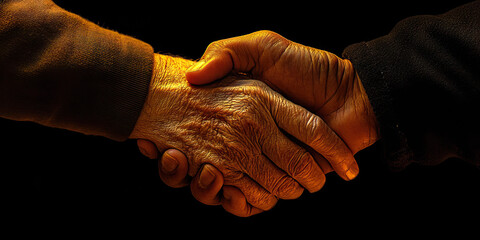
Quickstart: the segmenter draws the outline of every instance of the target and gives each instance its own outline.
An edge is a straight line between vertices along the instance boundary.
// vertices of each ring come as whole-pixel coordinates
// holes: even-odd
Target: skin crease
[[[185,71],[193,62],[183,59],[156,54],[155,58],[156,68],[145,105],[130,138],[145,139],[152,141],[161,152],[171,148],[179,149],[188,159],[188,175],[194,176],[200,168],[204,177],[217,175],[216,168],[222,173],[224,184],[223,197],[235,205],[242,205],[244,210],[250,215],[272,208],[277,203],[277,198],[292,199],[301,196],[304,187],[312,192],[317,191],[323,186],[325,178],[322,170],[307,151],[285,136],[278,127],[323,155],[332,155],[332,151],[339,154],[334,156],[342,163],[354,160],[351,152],[331,129],[317,116],[297,105],[290,102],[261,82],[253,80],[241,80],[231,77],[210,85],[198,87],[190,85],[185,79]],[[205,163],[212,164],[215,168],[203,167]],[[171,166],[166,165],[160,167],[172,170]],[[242,198],[235,197],[241,192]],[[213,174],[203,174],[206,170]],[[218,181],[216,177],[212,181]]]
[[[324,119],[327,124],[343,139],[355,154],[359,151],[371,145],[378,140],[376,119],[366,93],[358,76],[349,60],[342,59],[331,53],[292,42],[278,34],[270,31],[260,31],[246,35],[218,41],[210,44],[200,62],[187,71],[187,80],[193,84],[203,84],[211,82],[233,71],[246,73],[249,77],[260,80],[268,84],[271,88],[280,93],[288,99],[306,108]]]
[[[339,58],[333,54],[320,50],[304,46],[290,41],[275,33],[268,31],[261,31],[243,36],[218,41],[211,44],[199,63],[192,67],[187,74],[187,79],[191,82],[197,84],[204,84],[217,79],[230,72],[242,72],[266,82],[268,85],[294,102],[306,107],[310,110],[323,117],[330,127],[335,130],[355,153],[373,144],[378,138],[376,119],[362,84],[351,63],[347,60]],[[192,180],[192,193],[199,201],[208,204],[218,204],[219,187],[213,184],[206,188],[201,188]],[[233,205],[223,199],[222,204],[226,210],[237,215],[245,216],[243,204]],[[326,174],[333,170],[326,161],[319,161],[317,153],[310,151]],[[171,174],[177,179],[169,178],[165,183],[186,182],[179,172],[175,172]],[[186,166],[182,166],[184,156],[180,152],[176,152],[180,165],[179,170]],[[147,141],[139,141],[139,147],[151,147]],[[158,164],[168,161],[163,155]],[[236,198],[244,198],[241,193],[235,193]],[[156,150],[152,148],[150,154],[157,156]],[[217,179],[222,178],[219,173]],[[176,153],[172,148],[171,152]]]

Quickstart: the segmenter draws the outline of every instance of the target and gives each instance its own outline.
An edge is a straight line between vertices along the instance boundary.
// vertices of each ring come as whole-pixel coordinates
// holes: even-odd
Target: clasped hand
[[[157,151],[164,152],[168,149],[176,149],[180,151],[168,150],[160,162],[160,176],[170,186],[181,186],[186,183],[185,175],[196,176],[191,184],[192,192],[197,199],[206,204],[221,204],[227,211],[240,216],[249,216],[272,208],[278,199],[292,199],[300,196],[304,188],[311,192],[320,190],[326,180],[324,174],[333,170],[346,180],[353,179],[358,173],[358,167],[353,157],[354,153],[372,144],[377,139],[375,119],[361,83],[350,62],[339,58],[333,54],[294,43],[272,32],[262,31],[240,37],[218,41],[211,44],[200,61],[195,63],[182,59],[156,55],[157,68],[145,106],[131,137],[150,141],[139,140],[139,148],[148,156],[156,158]],[[188,84],[205,84],[219,79],[223,80],[204,86],[199,86]],[[238,77],[224,77],[233,73]],[[223,196],[219,194],[223,184]]]

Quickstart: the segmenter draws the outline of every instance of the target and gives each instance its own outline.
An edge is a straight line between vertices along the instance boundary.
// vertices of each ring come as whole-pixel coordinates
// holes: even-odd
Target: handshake
[[[305,189],[311,192],[319,191],[325,183],[325,174],[334,171],[343,179],[350,180],[358,175],[359,169],[354,157],[355,153],[373,144],[379,138],[375,116],[363,86],[351,62],[328,52],[298,44],[270,31],[261,31],[211,43],[200,60],[195,62],[176,57],[156,54],[154,72],[146,102],[130,138],[138,139],[139,150],[149,158],[156,159],[159,152],[164,154],[159,160],[159,174],[163,181],[171,187],[181,187],[190,184],[193,196],[202,203],[212,205],[222,205],[226,211],[239,216],[249,216],[271,209],[279,199],[294,199],[299,197]]]

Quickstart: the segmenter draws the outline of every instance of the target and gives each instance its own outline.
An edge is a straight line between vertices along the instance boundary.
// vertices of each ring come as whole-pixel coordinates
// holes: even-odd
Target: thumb
[[[210,83],[225,76],[231,72],[233,68],[233,64],[231,56],[228,52],[222,51],[221,53],[209,58],[204,58],[197,62],[187,69],[186,73],[186,77],[187,81],[191,84],[197,85],[201,85]]]

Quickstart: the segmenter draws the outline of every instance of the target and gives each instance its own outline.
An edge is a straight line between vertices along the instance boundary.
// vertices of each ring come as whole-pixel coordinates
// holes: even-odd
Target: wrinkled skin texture
[[[268,31],[260,31],[248,35],[217,41],[210,44],[200,62],[187,73],[187,80],[193,84],[205,84],[220,78],[231,72],[242,72],[252,78],[261,80],[290,100],[306,108],[322,118],[347,144],[354,154],[359,151],[371,145],[378,139],[376,119],[365,91],[358,76],[349,60],[342,59],[331,53],[292,42],[276,33]]]
[[[307,108],[323,118],[343,139],[355,153],[373,144],[379,137],[377,133],[376,120],[364,89],[351,63],[347,60],[339,58],[332,53],[304,46],[290,41],[275,33],[268,31],[261,31],[243,36],[218,41],[210,44],[200,62],[187,71],[187,80],[194,84],[204,84],[214,81],[231,72],[242,73],[253,78],[259,79],[294,102]],[[208,204],[215,204],[219,202],[219,192],[218,181],[206,188],[201,188],[192,180],[191,188],[194,195],[199,201]],[[237,215],[245,215],[243,204],[234,205],[223,199],[222,204],[226,210]],[[163,181],[168,184],[173,185],[179,182],[186,184],[186,180],[182,177],[181,170],[170,175],[162,174],[171,177]],[[317,153],[311,152],[325,173],[333,170],[325,159],[319,157]],[[181,153],[176,152],[180,165],[185,168],[184,157]],[[237,203],[242,201],[242,193],[235,193]],[[139,146],[149,147],[149,142],[139,142]],[[167,162],[163,156],[158,163]],[[156,156],[156,152],[153,148],[150,152]],[[217,180],[222,177],[217,174]]]
[[[364,89],[351,63],[328,52],[304,46],[290,41],[275,33],[267,31],[261,31],[247,35],[218,41],[210,44],[199,63],[191,67],[187,73],[187,80],[194,84],[205,84],[216,80],[232,72],[241,73],[254,78],[259,79],[294,102],[307,108],[323,118],[342,138],[354,153],[371,145],[378,139],[376,120]],[[220,203],[218,181],[206,188],[200,188],[193,180],[191,186],[193,195],[201,202],[208,204],[216,204]],[[188,181],[183,176],[180,170],[170,174],[161,173],[162,179],[169,185],[186,185]],[[246,216],[243,204],[234,205],[224,199],[220,201],[226,210],[237,215]],[[314,151],[310,151],[325,173],[333,170],[328,162]],[[176,152],[180,165],[179,169],[187,168],[182,153]],[[239,198],[235,202],[242,202],[242,193],[231,194]],[[139,146],[148,148],[149,142],[139,142]],[[165,158],[162,156],[159,162],[160,166]],[[149,152],[154,154],[156,159],[156,153],[154,149]],[[218,174],[216,180],[222,177]]]
[[[252,80],[239,80],[228,78],[208,86],[196,87],[188,84],[185,79],[185,71],[193,62],[182,59],[156,55],[157,69],[164,69],[155,73],[144,108],[130,137],[151,140],[161,152],[173,147],[184,153],[188,160],[188,174],[193,177],[204,163],[211,164],[223,174],[224,185],[240,190],[245,197],[244,205],[245,215],[251,215],[269,209],[275,205],[277,198],[290,199],[300,196],[304,187],[310,191],[317,191],[323,186],[325,178],[322,170],[307,151],[285,136],[279,128],[296,138],[322,155],[333,156],[342,163],[347,159],[351,161],[353,156],[348,148],[320,118],[301,107],[290,102],[261,82]],[[224,193],[238,194],[236,190],[231,191],[224,187]]]

